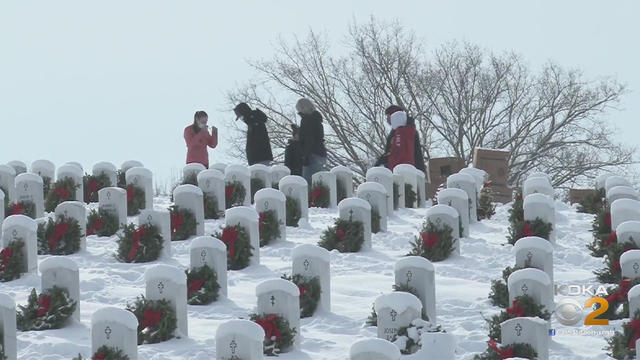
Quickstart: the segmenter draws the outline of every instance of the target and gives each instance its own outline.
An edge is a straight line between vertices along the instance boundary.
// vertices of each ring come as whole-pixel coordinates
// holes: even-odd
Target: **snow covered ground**
[[[412,240],[424,218],[426,209],[405,209],[397,212],[390,218],[388,232],[373,235],[373,251],[345,254],[331,252],[331,289],[332,313],[317,312],[312,318],[301,319],[302,350],[281,355],[281,359],[348,359],[349,346],[358,339],[376,336],[375,328],[363,326],[375,298],[392,290],[394,263],[408,252]],[[438,323],[457,337],[456,359],[472,359],[473,355],[485,351],[488,331],[484,319],[501,310],[491,305],[487,297],[491,280],[498,279],[506,266],[513,265],[515,260],[511,245],[506,244],[508,205],[498,207],[494,218],[471,226],[470,237],[462,240],[461,255],[435,264]],[[316,244],[322,232],[337,216],[337,210],[310,209],[310,224],[297,228],[287,228],[288,241],[261,248],[261,265],[229,272],[229,298],[207,306],[189,306],[189,338],[173,340],[157,344],[139,346],[139,359],[179,359],[208,360],[215,357],[215,329],[226,320],[246,317],[256,308],[255,288],[262,280],[279,277],[291,271],[291,249],[300,243]],[[68,256],[79,264],[81,291],[81,321],[59,330],[18,332],[19,359],[38,359],[42,360],[69,359],[79,353],[90,357],[90,321],[92,313],[103,306],[111,305],[123,308],[144,291],[144,270],[152,264],[124,264],[115,260],[116,238],[98,238],[91,235],[87,241],[87,251]],[[592,215],[578,213],[568,205],[556,202],[558,238],[554,254],[555,284],[598,285],[591,271],[603,267],[601,260],[591,257],[585,245],[591,241],[590,227]],[[569,335],[559,334],[551,338],[550,359],[609,359],[603,348],[606,344],[606,335]],[[40,274],[30,274],[14,281],[0,284],[0,290],[14,296],[17,304],[25,304],[30,288],[40,288]],[[189,261],[188,251],[191,240],[172,243],[173,260],[167,263],[187,268]],[[563,327],[552,317],[551,327],[560,330],[608,330],[621,327],[622,320],[600,327]],[[211,234],[222,224],[222,220],[206,222],[206,233]],[[168,198],[155,198],[155,208],[165,208],[170,204]],[[402,359],[425,359],[413,354]]]

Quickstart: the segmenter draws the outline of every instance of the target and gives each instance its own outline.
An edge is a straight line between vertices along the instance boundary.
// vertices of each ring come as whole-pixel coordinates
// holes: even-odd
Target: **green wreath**
[[[120,349],[104,345],[99,347],[93,355],[91,360],[129,360],[130,358]]]
[[[204,192],[203,196],[204,214],[204,219],[218,219],[221,217],[221,213],[219,207],[218,201],[215,195],[208,193]]]
[[[508,212],[509,215],[508,220],[511,226],[514,226],[518,222],[524,221],[523,197],[521,188],[517,188],[514,192],[514,197],[512,200],[512,205]]]
[[[399,184],[395,182],[393,184],[393,206],[394,210],[397,210],[399,207],[400,194],[399,191]]]
[[[112,236],[117,233],[120,227],[119,218],[113,212],[104,210],[91,210],[87,219],[87,230],[86,232],[87,236],[92,235],[97,235],[101,237],[108,237]]]
[[[251,314],[249,319],[260,325],[265,331],[264,350],[264,354],[268,356],[277,356],[283,352],[285,352],[292,346],[296,332],[295,328],[291,328],[288,321],[282,317],[275,314],[264,314],[260,315],[256,314]]]
[[[523,295],[515,298],[511,306],[500,312],[500,314],[492,316],[490,319],[486,319],[489,326],[489,338],[495,341],[500,341],[501,337],[501,323],[507,320],[518,317],[537,317],[546,320],[550,319],[551,314],[546,310],[544,305],[538,304],[535,301],[530,295]]]
[[[259,223],[260,245],[261,247],[266,245],[275,239],[280,237],[281,233],[280,228],[281,223],[278,218],[277,212],[274,210],[269,210],[259,213]]]
[[[608,346],[604,349],[610,351],[607,355],[618,360],[635,359],[636,355],[635,343],[640,333],[640,310],[637,310],[631,319],[622,326],[623,332],[616,331],[614,335],[607,340]]]
[[[190,173],[185,176],[184,176],[182,180],[181,185],[187,185],[187,184],[191,185],[198,186],[197,175],[196,173]]]
[[[477,216],[479,220],[487,219],[491,219],[492,216],[495,215],[495,210],[496,206],[493,203],[493,194],[492,190],[488,184],[485,184],[481,190],[480,195],[478,201],[477,212]]]
[[[616,243],[608,247],[607,255],[605,261],[606,267],[605,269],[593,271],[599,281],[603,283],[618,283],[622,280],[620,264],[620,256],[625,252],[629,250],[638,249],[638,248],[634,242],[626,242],[624,243]]]
[[[298,227],[299,221],[301,217],[301,211],[300,206],[298,201],[292,197],[286,195],[286,226]]]
[[[12,241],[4,248],[0,252],[0,282],[4,282],[11,281],[20,277],[22,270],[26,267],[24,256],[22,250],[24,247],[24,243],[22,239],[17,239]]]
[[[145,190],[137,185],[130,184],[126,186],[127,198],[127,216],[134,216],[139,214],[141,209],[146,209],[146,197]]]
[[[371,209],[371,232],[375,234],[379,233],[381,230],[381,217],[376,207],[372,206]]]
[[[523,268],[524,267],[515,266],[513,267],[507,267],[502,271],[502,280],[491,280],[491,290],[488,297],[491,301],[492,305],[504,308],[507,308],[509,304],[508,284],[508,277],[514,272]]]
[[[607,254],[608,249],[606,243],[610,243],[608,240],[611,235],[616,233],[614,232],[611,226],[611,216],[609,207],[604,207],[597,213],[592,223],[592,227],[591,231],[593,236],[593,242],[586,247],[591,251],[591,255],[595,257],[602,257]]]
[[[318,276],[307,278],[299,274],[297,274],[290,276],[283,274],[281,278],[292,282],[299,287],[300,295],[299,299],[300,307],[300,318],[312,317],[320,300],[321,291],[320,280]]]
[[[178,241],[185,240],[194,235],[196,235],[197,222],[196,221],[195,216],[191,210],[183,208],[174,205],[169,208],[171,219],[171,237],[172,241]]]
[[[249,234],[245,228],[239,224],[234,226],[227,226],[223,228],[221,232],[216,232],[214,236],[222,241],[227,246],[227,266],[228,270],[241,270],[248,266],[254,249],[250,242]]]
[[[336,249],[341,252],[358,252],[361,248],[364,241],[364,224],[360,221],[354,220],[351,218],[348,220],[338,218],[332,227],[327,228],[322,235],[318,246],[322,247],[330,251]]]
[[[158,228],[154,225],[143,225],[137,228],[134,224],[130,224],[123,227],[122,235],[118,235],[118,248],[116,257],[119,261],[127,263],[140,263],[153,261],[158,259],[161,253],[164,243]]]
[[[79,224],[76,219],[62,215],[58,215],[56,220],[50,217],[46,223],[38,224],[37,234],[38,250],[38,255],[67,255],[75,253],[79,251],[81,246],[80,240],[83,235]]]
[[[124,189],[126,189],[127,184],[126,183],[126,172],[122,170],[117,170],[116,174],[117,180],[117,187]]]
[[[205,265],[186,271],[187,279],[187,290],[188,288],[187,299],[189,305],[206,305],[218,300],[220,287],[215,271],[205,264]]]
[[[66,289],[55,286],[44,291],[38,296],[34,287],[31,292],[26,306],[18,305],[17,322],[17,328],[21,331],[57,329],[62,328],[75,310],[77,305],[76,301],[71,299]]]
[[[260,190],[265,188],[266,186],[265,182],[262,179],[258,178],[251,178],[250,181],[251,201],[251,203],[255,203],[254,199],[256,192]]]
[[[422,256],[433,262],[441,261],[447,259],[454,250],[453,241],[452,228],[446,224],[436,225],[430,221],[426,221],[423,225],[420,235],[411,243],[412,247],[411,251],[406,256]]]
[[[246,195],[246,190],[243,184],[240,181],[236,180],[235,181],[227,182],[226,181],[225,190],[226,209],[229,209],[233,207],[240,206],[244,205],[244,199]]]
[[[408,285],[408,283],[394,284],[392,287],[393,291],[398,292],[406,292],[411,294],[417,297],[419,297],[417,289],[414,288]],[[377,326],[377,314],[375,310],[375,302],[372,306],[372,312],[368,317],[365,323],[368,326]],[[428,317],[423,308],[422,319],[429,322]]]
[[[474,360],[500,360],[515,357],[527,359],[537,359],[537,353],[530,344],[524,343],[516,343],[500,347],[492,340],[490,340],[487,350],[482,354],[474,356]]]
[[[36,213],[35,204],[31,201],[27,200],[23,200],[18,202],[9,204],[5,210],[5,217],[13,215],[24,215],[34,219],[36,218]]]
[[[445,332],[440,325],[431,324],[429,321],[419,321],[413,320],[410,326],[400,327],[396,333],[394,342],[399,345],[401,353],[405,355],[416,353],[422,346],[420,338],[423,333],[428,333]],[[395,341],[403,337],[404,337],[404,342],[395,342]],[[404,343],[404,347],[400,347],[403,343]]]
[[[84,199],[86,204],[99,201],[98,192],[102,189],[111,186],[111,183],[108,175],[104,173],[101,173],[97,175],[90,175],[86,174],[83,178]]]
[[[61,203],[65,201],[76,201],[76,191],[80,184],[76,185],[73,179],[69,177],[57,180],[52,186],[45,199],[45,211],[49,212],[53,212],[57,206]]]
[[[329,187],[325,184],[321,182],[314,182],[311,188],[309,195],[309,201],[310,207],[329,208],[330,204],[330,191]]]
[[[640,284],[640,278],[632,279],[628,278],[624,278],[615,286],[607,288],[607,294],[609,294],[606,298],[609,305],[608,309],[605,312],[598,316],[599,319],[617,320],[627,318],[629,317],[628,291],[634,286]],[[598,309],[600,304],[595,304]]]
[[[550,234],[553,228],[553,225],[543,220],[536,216],[536,219],[532,221],[530,220],[521,221],[517,221],[511,224],[509,228],[509,234],[507,237],[508,242],[513,245],[521,238],[529,236],[535,236],[543,238],[549,241]]]
[[[578,212],[585,213],[594,214],[598,214],[605,205],[605,200],[604,200],[606,196],[604,187],[593,192],[588,193],[580,202],[578,206]]]
[[[408,183],[405,183],[404,187],[405,193],[405,207],[408,208],[415,208],[417,205],[417,195],[415,191],[413,189],[412,185]]]
[[[158,343],[173,338],[177,325],[177,320],[175,311],[171,305],[170,301],[165,299],[157,300],[148,300],[141,294],[133,304],[128,304],[126,309],[134,314],[138,321],[138,345]]]

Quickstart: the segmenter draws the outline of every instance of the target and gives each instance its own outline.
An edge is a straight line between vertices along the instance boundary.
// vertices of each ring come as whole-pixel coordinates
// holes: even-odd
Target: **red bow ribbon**
[[[337,232],[338,241],[342,241],[345,235],[345,231],[342,229],[338,229]]]
[[[133,201],[134,195],[133,187],[132,185],[128,185],[127,188],[127,203],[131,203]]]
[[[98,192],[99,188],[99,185],[96,180],[92,179],[89,182],[88,187],[89,193],[89,197],[92,198],[94,194]]]
[[[640,320],[636,319],[631,321],[630,320],[629,327],[632,331],[632,335],[629,341],[628,345],[628,349],[631,350],[635,349],[635,345],[637,340],[640,339]]]
[[[225,189],[225,199],[226,197],[227,201],[231,201],[232,197],[233,197],[234,189],[232,186],[226,186]]]
[[[302,285],[298,285],[299,290],[300,294],[300,298],[301,297],[308,291],[307,287],[306,287]]]
[[[611,217],[610,213],[608,214],[607,215],[604,220],[605,225],[609,228],[611,228]]]
[[[615,272],[621,272],[620,262],[618,261],[616,261],[612,266],[612,270]]]
[[[515,317],[524,317],[525,315],[525,309],[519,304],[518,300],[514,300],[512,304],[512,307],[508,307],[506,310],[507,314],[515,315],[513,316]]]
[[[140,243],[141,239],[146,233],[146,227],[142,226],[144,227],[141,227],[135,231],[132,237],[132,246],[128,254],[128,257],[129,261],[133,261],[138,252],[141,247]]]
[[[38,303],[39,307],[37,313],[37,317],[41,317],[48,313],[50,309],[51,301],[51,296],[45,295],[44,296],[40,296],[38,299]]]
[[[627,294],[631,286],[631,279],[626,278],[621,281],[620,286],[620,290],[617,291],[608,296],[606,299],[609,303],[616,302],[616,301],[621,302],[626,300]]]
[[[255,323],[259,324],[264,330],[267,339],[271,340],[274,335],[278,342],[281,338],[281,334],[277,326],[276,321],[278,320],[278,316],[274,314],[270,314],[263,318],[258,318]]]
[[[67,189],[63,187],[58,187],[54,190],[54,194],[59,197],[63,201],[68,199],[69,197],[69,193]]]
[[[421,239],[422,237],[423,244],[426,248],[431,249],[437,245],[440,241],[440,238],[434,233],[422,232],[421,235]]]
[[[51,235],[48,239],[48,245],[50,250],[52,250],[56,248],[60,240],[66,233],[69,229],[69,224],[64,222],[63,222],[56,224],[53,231]]]
[[[24,213],[24,208],[21,203],[16,203],[12,205],[11,215],[19,215]]]
[[[259,230],[262,230],[263,224],[265,223],[266,217],[264,213],[260,213],[259,216]]]
[[[171,229],[172,233],[178,232],[182,225],[184,220],[182,215],[178,213],[172,213],[171,218]]]
[[[235,255],[235,251],[236,243],[238,239],[238,233],[235,227],[225,227],[223,231],[222,238],[221,240],[226,244],[229,252],[229,257],[234,259]]]
[[[311,204],[314,205],[317,199],[324,194],[324,192],[322,188],[315,188],[314,190],[313,188],[311,199]]]
[[[106,356],[104,353],[100,352],[101,353],[96,353],[92,358],[92,360],[104,360]]]
[[[97,231],[101,229],[103,222],[101,218],[97,218],[93,223],[91,227],[87,230],[87,235],[94,235]]]
[[[533,230],[530,224],[525,222],[523,231],[522,236],[525,237],[533,236]]]
[[[512,348],[502,349],[501,351],[493,339],[489,341],[489,346],[494,349],[494,350],[501,358],[502,359],[506,359],[516,356],[514,355],[514,351]]]
[[[604,244],[605,246],[609,246],[617,241],[617,236],[616,232],[611,232],[607,239],[605,240]]]
[[[1,262],[0,263],[0,269],[4,270],[8,264],[9,261],[13,254],[13,250],[12,249],[7,247],[1,250],[0,253]]]
[[[163,311],[159,310],[148,309],[143,311],[143,317],[141,327],[143,329],[145,329],[149,327],[153,327],[161,321],[162,317],[162,312]]]
[[[191,294],[198,291],[204,286],[205,280],[203,279],[195,279],[188,284],[188,293]]]

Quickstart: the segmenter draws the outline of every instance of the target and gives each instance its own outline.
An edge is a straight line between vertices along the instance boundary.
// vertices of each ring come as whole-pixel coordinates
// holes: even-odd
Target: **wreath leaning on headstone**
[[[62,215],[58,215],[56,220],[49,218],[47,222],[38,224],[37,234],[38,250],[38,255],[67,255],[75,253],[80,250],[80,240],[83,235],[79,224],[76,219]]]
[[[604,207],[597,213],[592,223],[592,229],[591,229],[593,240],[587,247],[591,251],[591,255],[595,257],[602,257],[608,253],[608,247],[616,241],[616,235],[611,226],[611,216],[609,207]]]
[[[446,224],[437,225],[427,219],[423,225],[419,236],[411,243],[412,247],[411,251],[406,256],[421,256],[433,262],[440,261],[447,259],[454,250],[453,241],[452,228]]]
[[[104,210],[91,210],[91,211],[87,219],[87,230],[86,232],[87,236],[92,235],[97,235],[102,237],[106,237],[113,236],[118,231],[120,226],[118,217],[113,212]]]
[[[309,196],[309,201],[310,207],[329,208],[330,204],[330,190],[328,186],[321,182],[317,181],[312,184],[311,190]]]
[[[116,174],[117,180],[117,187],[124,189],[125,189],[127,185],[126,182],[126,172],[122,170],[117,170]]]
[[[249,234],[245,228],[239,224],[234,226],[227,226],[222,229],[222,232],[215,233],[214,236],[222,241],[227,246],[227,268],[230,270],[240,270],[248,266],[254,249],[250,242]]]
[[[205,219],[219,219],[221,216],[221,212],[219,208],[219,204],[218,200],[216,196],[210,193],[204,192],[203,194],[204,216]]]
[[[517,221],[511,224],[509,228],[509,234],[507,237],[508,243],[514,245],[520,238],[531,236],[535,236],[543,238],[549,240],[550,234],[554,226],[550,223],[545,221],[538,217],[533,221],[529,220]]]
[[[324,231],[318,244],[318,246],[322,247],[330,251],[336,249],[341,252],[358,252],[361,248],[364,241],[364,226],[361,221],[353,220],[351,216],[348,220],[340,218],[337,218],[333,226],[328,228]]]
[[[158,259],[164,245],[162,237],[157,226],[146,224],[137,227],[133,224],[128,224],[123,227],[122,235],[118,235],[118,248],[116,258],[120,261],[127,263],[140,263],[153,261]]]
[[[86,174],[83,178],[84,199],[86,203],[98,202],[98,191],[104,188],[111,186],[110,180],[107,174],[101,173],[97,175],[92,175]]]
[[[621,275],[620,258],[623,253],[629,250],[639,249],[634,242],[627,242],[623,243],[616,243],[609,247],[607,253],[605,260],[606,267],[604,269],[593,271],[599,281],[603,283],[611,283],[615,284],[619,283],[622,279]]]
[[[507,287],[508,278],[512,273],[518,270],[523,269],[523,267],[515,266],[511,267],[507,266],[502,272],[502,278],[498,280],[491,280],[491,290],[488,297],[491,301],[492,305],[504,308],[507,308],[509,304],[508,285]]]
[[[72,201],[76,200],[76,190],[79,186],[79,184],[76,185],[73,179],[69,177],[57,180],[52,186],[45,199],[45,211],[49,212],[53,212],[57,206],[61,203],[65,201]]]
[[[512,205],[508,212],[509,215],[508,220],[511,226],[514,226],[515,223],[519,221],[524,221],[523,198],[522,191],[521,187],[514,190],[514,195],[512,201]]]
[[[320,299],[321,291],[320,280],[318,276],[307,278],[299,274],[297,274],[290,276],[283,274],[281,278],[292,282],[298,287],[300,294],[299,298],[300,308],[300,314],[301,318],[311,317],[317,308],[318,303]]]
[[[0,252],[0,282],[5,282],[20,278],[21,271],[24,267],[25,261],[22,250],[24,247],[24,243],[22,239],[18,238],[18,239],[13,240],[4,248]]]
[[[504,346],[500,346],[493,340],[489,340],[487,349],[484,353],[474,356],[474,360],[501,360],[515,357],[527,359],[537,359],[537,353],[530,344],[524,343],[516,343]]]
[[[260,245],[261,247],[266,245],[275,239],[280,237],[281,234],[280,227],[281,224],[278,218],[276,210],[267,210],[259,213],[259,223]]]
[[[158,343],[173,338],[177,325],[176,313],[168,300],[164,299],[156,300],[148,300],[141,294],[133,304],[128,304],[126,309],[134,314],[138,321],[138,345]]]
[[[286,195],[286,226],[298,227],[299,221],[301,217],[301,211],[300,206],[298,201],[292,197]]]
[[[411,321],[410,326],[399,328],[395,336],[394,344],[400,349],[401,353],[406,355],[415,353],[422,348],[422,335],[426,333],[446,332],[438,325],[433,324],[426,320],[419,318],[417,318]]]
[[[205,264],[205,265],[186,271],[187,279],[187,300],[189,305],[206,305],[218,299],[220,288],[215,271]]]
[[[139,214],[141,209],[145,209],[146,206],[145,191],[144,189],[138,186],[133,184],[129,184],[126,188],[127,198],[127,216],[134,216]]]
[[[27,200],[23,200],[15,203],[10,203],[5,209],[5,217],[13,215],[24,215],[34,219],[36,218],[36,213],[35,204],[31,201]]]
[[[418,292],[416,288],[409,286],[408,282],[404,284],[394,284],[392,287],[393,291],[402,292],[406,292],[411,294],[419,298]],[[377,314],[375,310],[375,302],[372,306],[372,312],[368,317],[365,323],[368,326],[377,326]],[[423,311],[422,319],[426,321],[430,321],[428,317]]]
[[[637,310],[630,320],[622,325],[623,332],[616,331],[614,335],[607,340],[608,346],[604,349],[610,351],[608,355],[617,360],[634,359],[636,356],[637,349],[635,347],[636,340],[640,339],[640,310]]]
[[[256,314],[250,314],[250,320],[255,322],[263,328],[265,332],[264,349],[263,351],[266,356],[277,356],[283,352],[285,352],[293,345],[294,337],[296,333],[296,328],[291,328],[288,321],[282,317],[275,314],[264,314],[260,315]]]
[[[617,320],[627,318],[629,317],[629,309],[628,294],[629,290],[640,283],[640,278],[633,279],[627,278],[623,278],[617,286],[607,288],[607,294],[609,294],[606,299],[609,306],[605,312],[598,316],[599,319]],[[595,304],[598,309],[600,304]]]
[[[371,209],[371,232],[375,234],[379,233],[381,230],[381,217],[376,207],[372,206]]]
[[[43,198],[46,199],[51,189],[52,184],[52,180],[50,177],[46,176],[41,176],[41,177],[43,181]],[[0,358],[1,360],[1,356]]]
[[[256,193],[260,190],[265,188],[266,186],[265,182],[260,178],[251,178],[250,181],[251,199],[251,203],[255,203],[254,198]]]
[[[91,360],[130,360],[130,358],[120,349],[113,347],[108,346],[104,345],[97,349],[90,359]],[[71,360],[85,360],[80,353],[79,355]]]
[[[405,207],[408,208],[415,208],[417,205],[417,195],[415,191],[414,192],[413,187],[410,183],[405,183],[404,187],[405,195]]]
[[[477,210],[477,218],[480,220],[486,219],[490,219],[495,213],[495,207],[496,207],[493,203],[493,192],[489,184],[485,183],[479,194]]]
[[[527,295],[517,296],[513,301],[512,305],[504,310],[500,314],[492,316],[490,319],[485,319],[489,326],[489,338],[495,341],[499,341],[501,338],[501,323],[507,320],[518,317],[537,317],[545,320],[549,320],[551,315],[545,308],[544,305],[538,304],[535,301],[531,296]]]
[[[172,241],[178,241],[185,240],[196,234],[196,230],[197,224],[194,213],[190,210],[173,205],[169,208],[171,225],[171,237]]]
[[[31,290],[26,307],[18,304],[17,323],[17,328],[22,331],[57,329],[63,327],[66,322],[76,309],[76,301],[71,299],[66,289],[54,286],[38,295],[35,288]]]
[[[246,194],[246,190],[243,184],[240,181],[236,180],[234,181],[226,182],[225,191],[226,209],[230,209],[230,208],[243,205]]]
[[[604,187],[602,188],[587,194],[580,202],[578,206],[578,212],[584,213],[597,214],[605,205],[605,198],[606,196]]]

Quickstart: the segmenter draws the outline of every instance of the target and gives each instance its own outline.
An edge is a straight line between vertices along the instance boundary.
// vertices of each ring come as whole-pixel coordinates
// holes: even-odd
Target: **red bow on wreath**
[[[616,302],[621,302],[626,300],[627,296],[627,294],[631,286],[631,279],[626,278],[621,281],[620,286],[620,290],[617,291],[609,295],[606,299],[609,303]]]
[[[324,193],[323,189],[318,187],[318,188],[313,189],[311,199],[311,204],[314,206],[317,199],[324,194]]]
[[[106,356],[104,353],[100,352],[101,353],[96,353],[92,358],[92,360],[104,360]]]
[[[178,213],[172,213],[171,218],[171,229],[172,233],[178,232],[182,225],[184,220],[182,215]]]
[[[20,215],[24,213],[24,208],[21,203],[16,203],[12,205],[11,215]]]
[[[609,246],[617,241],[617,236],[616,232],[611,232],[607,239],[605,240],[604,244],[605,246]]]
[[[422,232],[421,235],[421,239],[422,237],[423,244],[426,248],[431,249],[437,245],[440,241],[440,239],[435,233],[429,232]]]
[[[63,187],[58,187],[54,190],[54,194],[59,197],[63,201],[68,199],[69,197],[69,193],[67,189]]]
[[[132,185],[128,185],[127,188],[127,203],[131,203],[133,201],[134,195],[133,187]]]
[[[94,235],[102,226],[103,222],[101,218],[97,218],[93,223],[91,227],[87,229],[87,235]]]
[[[188,284],[188,293],[191,294],[198,291],[204,286],[205,280],[203,279],[195,279]]]
[[[10,248],[5,248],[0,251],[0,259],[1,257],[0,265],[0,269],[2,270],[6,269],[7,266],[9,261],[13,254],[13,250]]]
[[[225,189],[225,197],[229,202],[232,198],[234,193],[234,188],[231,186],[226,186]]]
[[[522,236],[525,237],[533,236],[533,230],[530,224],[526,222],[525,222],[523,231]]]
[[[69,224],[64,222],[63,222],[56,224],[53,231],[51,235],[48,239],[48,245],[50,250],[52,250],[56,248],[60,240],[66,233],[69,229]]]
[[[41,317],[48,313],[50,309],[51,301],[51,296],[45,295],[44,296],[40,296],[38,300],[38,305],[39,307],[37,313],[37,317]]]
[[[503,349],[501,350],[497,345],[494,340],[490,340],[489,342],[489,346],[494,349],[494,350],[501,358],[502,359],[507,359],[515,356],[514,354],[514,350],[511,348]]]
[[[130,250],[128,254],[128,260],[132,262],[141,247],[140,242],[142,237],[145,236],[146,232],[146,227],[142,226],[144,227],[141,227],[135,231],[132,237],[132,245]]]
[[[260,318],[256,319],[256,323],[264,329],[265,333],[267,339],[271,340],[274,335],[278,342],[281,338],[281,334],[277,326],[276,321],[278,320],[278,316],[274,314],[270,314],[264,318]]]
[[[608,214],[607,215],[604,220],[604,224],[609,228],[611,228],[611,217],[610,213]]]
[[[261,232],[264,222],[265,224],[266,217],[264,213],[260,213],[259,216],[259,229]]]
[[[338,241],[342,241],[345,236],[345,231],[342,229],[338,229],[337,231],[337,235]]]
[[[160,310],[147,309],[143,311],[143,317],[141,325],[141,329],[145,329],[149,327],[153,327],[161,321],[162,317],[162,311]]]
[[[519,304],[518,300],[514,300],[512,304],[512,307],[508,307],[506,310],[507,314],[515,315],[513,316],[515,317],[524,317],[525,315],[525,309]]]
[[[93,179],[91,179],[88,185],[89,195],[90,199],[94,194],[98,192],[99,188],[99,185],[97,181]]]
[[[640,339],[640,320],[636,319],[631,321],[630,322],[628,326],[632,331],[632,335],[630,339],[628,344],[628,348],[629,350],[633,350],[635,349],[635,345],[637,340]]]
[[[300,294],[300,298],[301,297],[308,291],[307,287],[306,287],[302,285],[298,285],[299,290]]]
[[[235,227],[225,227],[222,234],[222,239],[221,239],[227,246],[229,253],[229,257],[234,259],[235,255],[235,251],[236,243],[238,239],[238,233]]]

